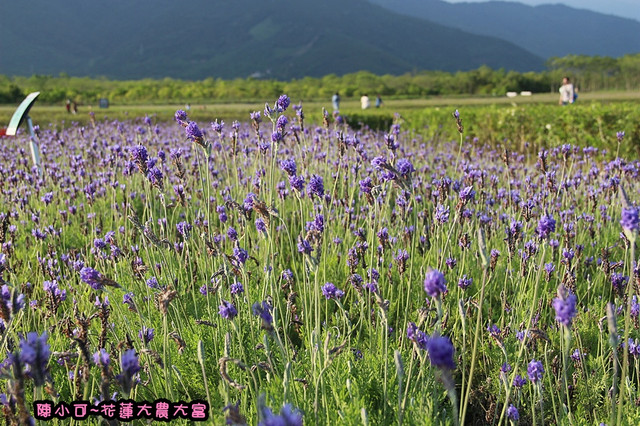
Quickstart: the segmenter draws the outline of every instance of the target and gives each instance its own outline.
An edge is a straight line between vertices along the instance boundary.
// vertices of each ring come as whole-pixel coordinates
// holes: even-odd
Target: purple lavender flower
[[[455,369],[456,366],[454,360],[454,348],[452,342],[448,337],[438,336],[433,336],[428,339],[426,344],[431,364],[442,369]]]
[[[233,295],[240,294],[244,292],[244,289],[242,284],[238,282],[234,282],[230,287],[230,293]]]
[[[532,383],[536,383],[540,381],[545,371],[541,362],[534,359],[528,364],[527,370],[527,374],[529,379]]]
[[[26,339],[20,339],[20,349],[19,360],[30,369],[30,374],[34,381],[35,386],[43,386],[49,375],[47,367],[51,353],[49,345],[47,343],[48,334],[45,330],[40,337],[37,332],[28,332]]]
[[[311,195],[315,195],[320,198],[324,196],[324,185],[322,177],[314,174],[310,177],[309,183],[307,187],[307,192]]]
[[[83,281],[96,290],[100,290],[104,287],[102,275],[94,269],[90,267],[83,267],[80,271],[80,276]]]
[[[344,292],[336,287],[333,283],[328,282],[321,288],[323,294],[326,299],[339,299],[343,297],[344,296]]]
[[[536,230],[538,235],[542,240],[548,238],[551,233],[555,232],[556,222],[552,215],[546,214],[540,218],[538,225]]]
[[[236,241],[238,237],[238,233],[237,232],[233,227],[229,227],[227,231],[227,235],[230,240],[235,241]]]
[[[459,287],[464,290],[468,288],[472,284],[473,280],[472,278],[467,277],[466,273],[464,276],[459,279],[458,284]]]
[[[223,133],[224,121],[217,122],[219,121],[216,118],[215,122],[213,122],[210,124],[213,131],[217,132],[219,134]]]
[[[291,283],[293,282],[294,277],[293,272],[289,269],[285,269],[287,270],[282,271],[281,275],[281,279],[286,282]]]
[[[146,175],[147,170],[148,154],[146,149],[143,145],[133,146],[130,150],[131,161],[133,161],[141,172]]]
[[[234,305],[230,302],[223,300],[222,299],[220,307],[219,308],[219,313],[221,317],[231,320],[236,317],[238,312]]]
[[[195,122],[191,122],[186,126],[185,131],[187,138],[194,142],[198,142],[202,141],[204,135]]]
[[[370,268],[367,272],[367,277],[371,280],[376,282],[379,280],[380,276],[380,274],[378,270],[374,268]]]
[[[387,165],[388,167],[387,158],[383,156],[379,156],[374,158],[371,162],[372,166],[378,170],[384,170]]]
[[[313,248],[309,242],[305,239],[301,239],[297,244],[298,250],[301,254],[302,253],[309,255],[313,250]]]
[[[59,290],[58,284],[56,280],[52,281],[43,281],[43,287],[45,292],[50,292],[54,299],[55,299],[59,302],[66,301],[66,290]]]
[[[507,416],[510,420],[515,421],[517,422],[519,419],[519,413],[516,407],[512,404],[510,404],[507,410]]]
[[[575,252],[573,249],[569,248],[570,249],[564,248],[562,252],[562,255],[564,259],[569,262],[575,257]]]
[[[134,293],[132,292],[128,292],[130,293],[125,293],[123,296],[123,304],[127,304],[130,310],[134,310],[136,309],[135,306],[134,299],[133,301]]]
[[[234,257],[239,263],[244,264],[248,258],[248,253],[246,250],[239,247],[234,247],[233,252]]]
[[[289,107],[290,103],[290,98],[285,94],[284,94],[280,96],[276,102],[276,107],[278,112],[284,112]]]
[[[633,356],[635,358],[639,358],[640,356],[640,345],[637,339],[633,340],[634,339],[629,338],[627,344],[628,342],[628,348],[629,354]]]
[[[476,191],[474,190],[472,186],[468,186],[464,188],[459,192],[459,196],[462,201],[467,202],[475,198]]]
[[[177,122],[181,124],[184,122],[185,122],[188,120],[187,113],[183,110],[177,110],[175,113],[174,117]]]
[[[410,322],[407,328],[407,338],[412,341],[416,343],[419,348],[423,350],[427,350],[427,346],[429,338],[429,336],[425,333],[417,328],[416,323]]]
[[[399,270],[401,274],[405,271],[407,261],[409,260],[410,256],[408,252],[406,250],[402,249],[398,249],[397,253],[394,259],[398,266]]]
[[[148,328],[144,325],[140,331],[139,330],[138,336],[141,341],[146,345],[147,344],[154,338],[154,329],[152,328]]]
[[[265,222],[263,218],[260,217],[255,220],[255,226],[258,232],[262,233],[266,233],[267,231],[267,227]]]
[[[228,217],[226,213],[226,207],[223,205],[218,205],[216,208],[216,212],[218,213],[220,222],[225,223],[228,219]]]
[[[51,203],[53,200],[53,192],[48,192],[50,193],[46,193],[42,198],[41,196],[41,201],[42,201],[47,205],[51,204]]]
[[[622,142],[625,136],[625,132],[623,131],[618,131],[616,134],[616,135],[618,142]]]
[[[393,134],[384,134],[383,137],[384,140],[386,145],[389,150],[394,151],[400,146],[398,142],[396,140]]]
[[[272,327],[273,319],[271,312],[273,308],[265,301],[259,303],[257,302],[252,305],[252,312],[254,316],[259,316],[262,320],[264,328],[269,329]]]
[[[289,182],[291,187],[295,190],[299,192],[302,192],[304,188],[305,182],[304,178],[295,175],[293,176],[289,176]]]
[[[250,119],[256,123],[260,123],[262,121],[261,118],[261,114],[259,111],[255,111],[250,113]]]
[[[121,355],[121,369],[122,373],[116,376],[116,378],[120,384],[125,395],[129,395],[134,385],[134,375],[140,371],[141,367],[140,368],[138,357],[134,349],[129,349]]]
[[[314,220],[306,223],[306,227],[308,231],[315,231],[319,233],[325,232],[324,231],[324,217],[322,214],[318,214],[314,219]]]
[[[623,289],[626,285],[629,279],[629,277],[617,272],[613,272],[610,277],[613,288],[619,291]]]
[[[447,292],[446,281],[444,275],[439,271],[434,269],[430,269],[426,274],[424,282],[424,288],[426,293],[431,297],[436,298],[442,294]]]
[[[549,276],[555,271],[555,265],[551,262],[545,264],[545,271],[548,277]]]
[[[258,426],[303,426],[303,418],[300,412],[289,404],[285,404],[282,408],[279,415],[275,415],[270,408],[266,407],[263,408],[261,413],[262,419],[258,424]]]
[[[284,139],[284,135],[280,131],[276,131],[272,133],[271,138],[271,142],[276,143],[280,142]]]
[[[492,337],[499,338],[501,334],[501,331],[497,325],[494,324],[487,327],[487,330]]]
[[[160,287],[157,279],[154,275],[153,277],[150,277],[146,282],[146,284],[149,288],[156,289]]]
[[[407,178],[414,172],[416,171],[413,165],[408,159],[403,158],[399,160],[398,160],[396,164],[396,168],[402,177]]]
[[[163,174],[161,170],[156,167],[151,167],[148,171],[147,177],[152,184],[153,185],[162,189],[163,187]]]
[[[96,298],[94,304],[97,308],[101,309],[105,308],[106,309],[110,304],[108,297],[108,296],[105,295],[104,297],[104,301],[101,301],[98,295]]]
[[[638,230],[640,221],[639,217],[639,213],[638,209],[633,207],[623,208],[622,211],[620,223],[623,229],[629,232],[634,232]]]
[[[581,360],[581,356],[584,356],[584,354],[581,354],[580,350],[576,348],[571,355],[571,359],[575,362],[577,362]]]
[[[251,193],[248,193],[243,202],[243,207],[245,211],[249,211],[253,209],[254,204],[257,197],[253,192],[249,192]]]
[[[438,205],[435,210],[434,215],[434,219],[441,224],[448,222],[450,213],[449,211],[449,207],[447,206],[442,205]]]
[[[280,131],[278,132],[283,132],[285,128],[289,121],[285,115],[280,115],[276,121],[276,128]]]
[[[109,353],[103,348],[101,348],[101,349],[93,354],[93,362],[98,366],[108,366],[111,362]]]
[[[176,226],[177,230],[179,233],[183,238],[187,238],[189,234],[193,227],[188,222],[182,221],[183,222],[179,222]]]
[[[285,159],[287,160],[282,160],[280,163],[280,168],[284,171],[290,176],[295,176],[297,173],[297,167],[296,163],[294,159]]]
[[[526,384],[527,380],[519,374],[515,376],[513,382],[513,386],[519,389],[520,388]]]
[[[373,190],[373,185],[371,177],[368,176],[363,179],[359,181],[360,191],[361,192],[365,194],[371,194],[372,188]]]
[[[576,303],[577,299],[575,295],[565,288],[561,283],[557,291],[558,297],[553,299],[553,306],[556,312],[556,320],[567,327],[571,326],[572,321],[576,314]]]

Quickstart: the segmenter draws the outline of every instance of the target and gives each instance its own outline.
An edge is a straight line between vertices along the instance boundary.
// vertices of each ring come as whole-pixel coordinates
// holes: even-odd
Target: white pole
[[[43,173],[42,168],[40,158],[39,147],[36,141],[36,136],[33,127],[32,119],[27,115],[27,125],[30,135],[30,144],[33,163],[38,167],[38,171],[41,178]]]

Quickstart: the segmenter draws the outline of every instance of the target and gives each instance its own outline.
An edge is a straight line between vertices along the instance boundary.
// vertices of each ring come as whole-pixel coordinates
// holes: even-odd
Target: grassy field
[[[89,121],[89,112],[93,110],[97,119],[124,120],[152,116],[159,121],[169,121],[177,109],[184,109],[185,105],[113,105],[106,109],[99,109],[97,105],[80,105],[78,115],[67,114],[64,105],[43,105],[36,103],[31,112],[34,123],[66,123],[77,122],[85,124]],[[550,94],[535,94],[529,97],[519,96],[515,98],[499,97],[436,97],[424,99],[395,99],[385,100],[382,108],[378,109],[373,108],[365,112],[370,115],[399,113],[403,114],[422,110],[426,108],[450,107],[457,108],[475,106],[488,106],[492,105],[503,106],[542,104],[557,105],[558,95]],[[234,120],[244,121],[248,119],[250,112],[263,109],[258,101],[254,103],[216,103],[191,105],[190,115],[196,120],[207,123],[217,118],[230,122]],[[595,93],[580,93],[579,104],[594,102],[605,103],[623,101],[640,102],[640,92],[599,92]],[[331,103],[329,99],[323,102],[317,101],[303,102],[307,117],[315,122],[321,122],[323,106],[331,112]],[[341,102],[341,112],[346,115],[362,112],[358,99],[348,99]],[[0,124],[7,125],[17,105],[0,105]],[[293,97],[294,102],[301,101]]]
[[[587,93],[573,109],[553,105],[554,97],[532,97],[526,107],[459,104],[428,105],[417,101],[388,101],[385,112],[403,105],[405,116],[380,131],[363,126],[356,130],[331,117],[326,124],[304,122],[285,97],[270,102],[271,116],[212,129],[212,119],[264,109],[264,105],[193,106],[188,118],[166,106],[113,107],[130,121],[98,120],[80,125],[69,120],[52,127],[38,120],[43,174],[31,165],[26,136],[2,139],[0,150],[0,355],[0,408],[9,425],[29,424],[35,415],[41,424],[99,424],[112,403],[121,411],[130,403],[167,402],[172,411],[183,400],[192,414],[206,409],[206,424],[321,425],[524,424],[640,424],[640,309],[636,241],[639,228],[640,162],[632,158],[639,134],[637,100],[589,99]],[[85,401],[100,412],[83,422],[55,415],[52,410],[72,401]],[[345,110],[357,115],[357,105],[346,103]],[[33,401],[41,401],[42,411],[34,410]],[[182,417],[176,424],[194,424]],[[209,118],[196,120],[199,110]]]

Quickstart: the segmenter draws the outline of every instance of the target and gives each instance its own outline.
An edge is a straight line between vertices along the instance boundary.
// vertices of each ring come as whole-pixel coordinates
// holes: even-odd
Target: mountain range
[[[450,27],[478,34],[507,40],[543,58],[557,57],[576,54],[618,57],[630,53],[640,53],[640,22],[611,15],[607,15],[583,9],[576,9],[560,4],[547,4],[536,6],[530,6],[515,2],[495,1],[476,3],[450,3],[439,0],[369,0],[395,13],[442,23]]]
[[[572,23],[575,9],[558,6],[547,8],[496,2],[454,5],[435,0],[217,0],[112,0],[105,2],[78,0],[31,0],[27,2],[5,2],[0,8],[0,75],[58,74],[62,72],[75,76],[103,76],[116,79],[162,78],[169,77],[182,79],[231,78],[252,76],[285,79],[346,73],[367,70],[377,74],[398,74],[425,69],[452,71],[473,69],[482,65],[520,71],[541,70],[548,56],[581,53],[616,56],[639,51],[640,22],[582,11],[579,16],[590,17],[585,30],[575,30],[574,24],[554,32],[556,25],[551,16],[562,11]],[[589,33],[593,22],[604,22],[597,33],[602,36],[599,43]],[[614,28],[618,31],[610,44],[606,37]],[[580,46],[594,47],[589,52]],[[513,14],[520,16],[515,24]],[[575,31],[570,38],[566,32]]]

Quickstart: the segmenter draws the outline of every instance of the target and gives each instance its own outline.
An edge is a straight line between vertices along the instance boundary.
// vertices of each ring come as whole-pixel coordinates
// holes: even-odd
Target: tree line
[[[337,91],[345,98],[358,97],[365,93],[391,98],[413,98],[446,95],[488,95],[501,96],[508,92],[530,91],[534,93],[556,92],[564,75],[571,77],[575,85],[582,91],[615,90],[640,90],[640,53],[616,58],[595,56],[573,55],[560,58],[552,58],[547,61],[547,70],[540,72],[518,72],[501,69],[495,70],[485,66],[474,70],[451,73],[439,71],[418,71],[396,76],[392,75],[378,75],[365,71],[338,76],[333,73],[320,78],[307,77],[288,81],[266,80],[251,78],[228,80],[209,78],[199,81],[189,81],[166,78],[160,80],[148,79],[119,81],[103,78],[73,77],[63,73],[58,76],[36,75],[28,77],[0,75],[0,103],[16,103],[31,91],[41,91],[40,102],[49,103],[59,103],[68,99],[81,103],[97,103],[98,99],[105,98],[114,103],[128,104],[137,103],[166,103],[255,102],[273,98],[282,93],[288,93],[296,99],[312,100],[327,99]]]

